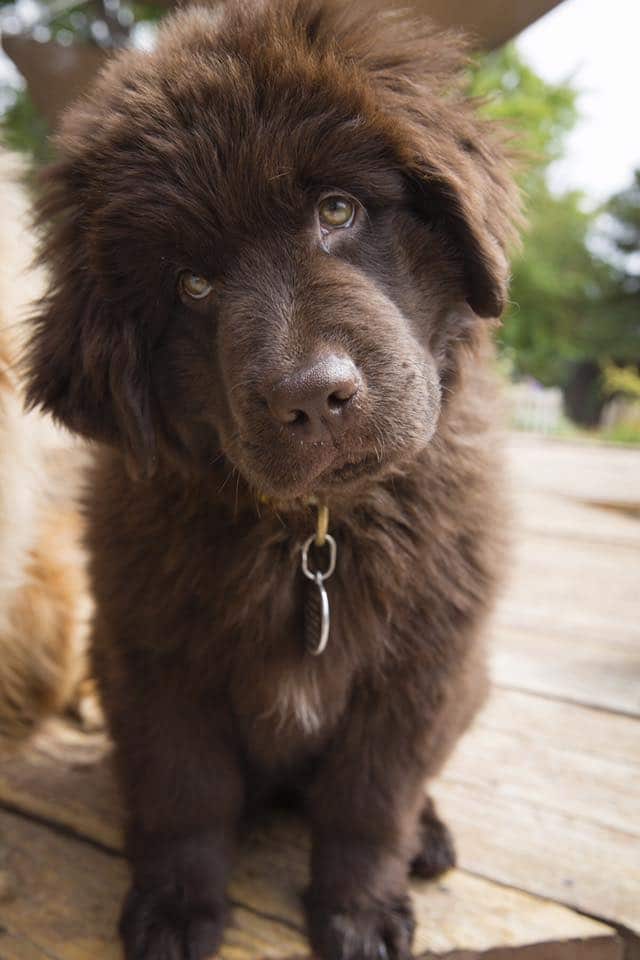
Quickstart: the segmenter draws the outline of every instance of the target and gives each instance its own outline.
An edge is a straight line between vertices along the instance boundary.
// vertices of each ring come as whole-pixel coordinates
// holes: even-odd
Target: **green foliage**
[[[52,158],[52,152],[48,139],[49,131],[46,123],[35,107],[26,90],[20,90],[15,92],[12,105],[8,107],[0,122],[0,133],[3,143],[8,147],[13,150],[27,153],[35,162],[37,166],[49,162]]]
[[[511,290],[512,305],[507,313],[501,333],[501,341],[516,358],[516,372],[530,374],[547,384],[565,384],[572,362],[609,352],[611,337],[602,322],[602,296],[611,272],[610,267],[591,253],[587,242],[594,215],[583,211],[580,194],[574,192],[553,196],[542,179],[531,195],[528,214],[529,226],[522,251],[514,260]]]
[[[601,211],[586,209],[583,197],[575,191],[556,196],[546,184],[549,164],[562,155],[565,139],[577,120],[576,93],[569,82],[557,85],[545,83],[523,60],[512,44],[480,59],[473,70],[470,83],[471,91],[484,99],[482,110],[487,116],[507,123],[514,132],[513,142],[525,160],[520,177],[525,199],[528,224],[522,249],[514,258],[511,291],[512,304],[504,319],[500,340],[515,374],[530,374],[547,384],[566,385],[577,362],[593,359],[602,365],[613,358],[618,361],[640,359],[640,334],[637,303],[632,306],[632,291],[640,287],[625,269],[615,266],[614,258],[596,254],[593,240],[599,228]],[[633,187],[613,199],[608,207],[611,237],[608,248],[626,256],[640,247],[640,175]]]
[[[39,166],[52,160],[52,152],[48,141],[49,131],[46,123],[38,113],[27,92],[3,83],[0,87],[0,103],[5,105],[0,120],[0,140],[12,149],[25,152]],[[38,3],[41,13],[39,24],[49,30],[50,40],[64,45],[93,43],[91,26],[100,18],[100,5],[82,0],[51,5],[43,0]],[[110,7],[111,40],[106,45],[126,42],[130,30],[137,22],[148,21],[155,22],[166,12],[166,8],[153,3],[122,0],[116,8]],[[14,0],[0,0],[0,12],[19,14]],[[47,46],[43,45],[43,56],[47,56]],[[121,23],[118,19],[118,13],[122,14]]]
[[[623,394],[629,397],[640,400],[640,375],[637,370],[632,366],[618,366],[614,364],[607,364],[603,372],[605,393],[610,395],[619,394]]]
[[[74,42],[83,42],[91,39],[91,24],[100,18],[97,5],[88,4],[85,0],[79,0],[79,2],[67,5],[46,22],[54,38],[65,31],[71,34]],[[119,9],[124,12],[122,31],[125,35],[128,28],[137,22],[146,21],[158,21],[167,9],[152,3],[138,2],[130,3],[120,2]]]
[[[629,187],[612,197],[607,206],[607,211],[613,222],[611,233],[611,238],[618,250],[623,255],[634,254],[640,251],[640,167],[635,171],[632,183]],[[636,279],[640,277],[640,268],[632,274]]]
[[[509,44],[504,47],[478,58],[472,67],[469,85],[470,94],[482,100],[481,111],[490,118],[506,123],[514,131],[514,146],[523,158],[522,180],[526,186],[533,179],[540,180],[550,162],[562,155],[565,137],[577,121],[576,92],[569,83],[555,85],[546,82],[529,67],[518,52],[514,44]]]
[[[90,37],[90,29],[91,17],[86,10],[87,4],[81,1],[64,7],[52,17],[45,20],[51,32],[52,39],[64,40],[73,38],[73,42],[86,42]]]
[[[624,422],[602,430],[601,434],[601,438],[607,442],[637,445],[640,445],[640,424],[626,423]]]
[[[152,21],[156,22],[160,20],[163,15],[166,15],[166,7],[160,6],[152,3],[140,2],[134,2],[131,5],[135,21]]]
[[[615,268],[606,296],[607,303],[612,314],[618,319],[619,333],[619,342],[611,352],[616,360],[631,360],[640,365],[640,169],[636,169],[631,186],[611,198],[606,208],[606,236],[616,252],[614,260]]]

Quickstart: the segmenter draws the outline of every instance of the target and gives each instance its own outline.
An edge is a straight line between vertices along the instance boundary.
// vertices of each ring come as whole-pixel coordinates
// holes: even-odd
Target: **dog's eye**
[[[356,209],[354,202],[344,196],[338,195],[331,195],[322,199],[318,206],[318,214],[321,225],[326,228],[331,229],[343,228],[348,227],[352,224],[355,217]]]
[[[179,277],[178,284],[180,292],[190,299],[197,300],[202,300],[210,294],[213,288],[212,284],[205,278],[189,271],[185,271]]]

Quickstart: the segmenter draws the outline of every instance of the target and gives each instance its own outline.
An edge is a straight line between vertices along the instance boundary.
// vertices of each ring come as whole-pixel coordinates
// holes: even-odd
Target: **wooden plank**
[[[515,886],[621,924],[636,932],[640,932],[640,848],[636,837],[545,807],[533,796],[529,804],[518,798],[503,795],[493,787],[482,787],[443,779],[434,785],[434,793],[441,806],[441,811],[452,828],[458,842],[459,862],[462,868],[505,884]]]
[[[541,632],[494,625],[491,656],[493,681],[504,687],[523,690],[636,717],[640,716],[640,660],[637,653],[631,646],[617,645],[607,646],[600,641],[589,638],[571,637],[559,631],[548,630]]]
[[[557,943],[547,943],[543,941],[530,947],[524,946],[497,948],[481,954],[467,950],[454,951],[447,955],[446,960],[479,960],[480,956],[484,960],[556,960],[566,957],[570,960],[577,958],[581,960],[603,960],[609,956],[611,947],[604,939],[593,938],[587,941],[581,939],[576,941],[569,941],[559,947]],[[621,954],[625,960],[637,960],[637,956],[630,954],[627,942],[620,948]]]
[[[611,758],[605,754],[582,750],[577,745],[556,737],[556,743],[539,739],[535,725],[527,726],[522,715],[514,710],[510,723],[499,729],[484,724],[482,719],[463,740],[446,769],[443,779],[484,791],[487,795],[534,804],[542,810],[552,810],[603,829],[606,840],[609,830],[626,838],[623,842],[635,848],[637,859],[637,901],[640,906],[640,790],[633,789],[633,785],[640,785],[640,755],[630,761]],[[578,725],[591,711],[574,707],[579,715],[567,720],[577,734]],[[636,737],[640,739],[640,722],[627,720],[636,730]],[[606,731],[609,716],[599,713],[601,725]],[[615,876],[609,881],[615,889],[617,881]],[[612,851],[617,840],[613,839]]]
[[[15,936],[11,934],[6,930],[0,930],[0,960],[51,960],[51,956],[47,954],[21,936]]]
[[[82,841],[61,835],[16,815],[0,813],[0,828],[8,849],[5,862],[15,877],[15,896],[0,903],[0,955],[6,960],[40,960],[44,954],[51,960],[116,960],[120,955],[115,933],[117,913],[126,882],[125,862]],[[469,960],[489,960],[498,949],[509,948],[518,959],[522,948],[532,960],[621,960],[621,945],[615,931],[554,904],[454,871],[437,884],[418,884],[413,888],[418,922],[415,957]],[[276,822],[270,843],[266,842],[257,855],[254,846],[234,880],[232,896],[242,898],[235,908],[219,960],[311,960],[303,933],[299,896],[307,872],[299,854],[307,849],[296,829]],[[256,890],[245,893],[242,886],[258,878],[258,896],[265,887],[283,890],[291,902],[284,922],[256,913],[244,901],[256,897]]]
[[[637,782],[640,759],[640,726],[635,719],[605,713],[568,703],[544,700],[530,694],[496,688],[474,729],[464,739],[445,771],[445,775],[461,777],[464,769],[469,777],[476,766],[476,754],[482,755],[488,777],[506,770],[505,755],[511,754],[521,775],[544,780],[545,790],[558,792],[553,781],[573,780],[572,764],[583,771],[581,784],[593,769],[594,791],[608,803],[620,794],[620,811],[626,810],[638,830],[637,791],[627,789],[630,784]],[[108,761],[108,745],[103,737],[78,733],[63,723],[55,723],[27,756],[0,764],[0,801],[63,825],[112,849],[119,847],[119,804]],[[586,791],[591,816],[597,818],[602,806]],[[498,735],[497,743],[503,743],[506,754],[497,753],[493,733]],[[523,790],[531,796],[530,781],[524,781]],[[543,775],[536,772],[537,765],[542,765]],[[594,760],[604,766],[590,766]],[[602,781],[611,783],[610,790]]]
[[[101,734],[84,734],[63,721],[52,721],[43,730],[27,751],[20,756],[0,762],[0,804],[25,811],[31,815],[55,823],[113,850],[119,850],[121,843],[121,808],[110,765],[110,748],[106,737]]]
[[[601,642],[603,646],[623,645],[636,647],[640,635],[640,592],[638,588],[640,568],[640,548],[610,544],[583,543],[567,539],[550,541],[548,537],[528,534],[518,544],[512,559],[512,569],[494,620],[500,625],[538,632],[544,628]]]
[[[510,575],[493,621],[493,672],[498,684],[640,716],[640,664],[637,653],[640,636],[640,591],[637,584],[640,567],[640,519],[605,508],[612,500],[640,504],[640,451],[593,445],[559,443],[512,435],[509,446],[510,469],[516,482],[516,532]]]
[[[515,589],[505,596],[499,606],[493,621],[496,627],[534,636],[546,633],[561,638],[578,642],[583,639],[594,645],[602,646],[603,652],[610,648],[618,648],[624,653],[629,653],[636,649],[639,640],[637,627],[629,617],[615,617],[610,620],[600,612],[589,608],[584,597],[576,597],[570,607],[571,613],[559,610],[556,618],[548,596],[541,595],[537,590],[530,591],[527,603],[515,596]],[[599,591],[607,590],[604,580],[598,587]],[[559,573],[549,569],[549,578]]]
[[[484,960],[511,950],[519,959],[523,950],[527,957],[543,960],[551,952],[555,960],[583,960],[591,954],[589,947],[598,949],[597,957],[620,956],[621,948],[613,931],[589,919],[545,899],[539,899],[524,893],[456,870],[451,872],[437,884],[420,884],[423,895],[416,896],[417,884],[413,886],[417,922],[415,953],[417,957],[443,957],[449,959],[459,954]]]
[[[512,478],[518,486],[587,503],[613,504],[633,510],[640,508],[640,452],[639,448],[594,443],[570,442],[511,433],[508,438],[508,458]]]
[[[489,702],[479,716],[477,723],[488,730],[507,731],[516,730],[525,738],[534,738],[536,742],[552,750],[575,751],[583,756],[593,756],[623,763],[634,769],[640,764],[640,725],[636,719],[560,701],[548,700],[532,694],[494,686]],[[634,782],[631,774],[628,782]]]
[[[460,864],[487,877],[537,892],[640,932],[640,774],[640,721],[506,691],[495,690],[486,710],[459,747],[436,788],[445,818],[450,821],[459,842]]]
[[[519,535],[531,533],[548,537],[554,540],[569,538],[585,544],[598,544],[603,543],[640,549],[640,523],[638,518],[611,508],[604,504],[600,506],[587,505],[566,495],[542,493],[533,491],[528,487],[516,486],[512,491]]]
[[[461,743],[436,787],[445,818],[450,820],[459,843],[460,865],[483,875],[558,900],[640,932],[640,723],[637,719],[607,714],[580,706],[545,700],[529,695],[496,689],[477,723]]]
[[[18,816],[0,813],[0,827],[6,848],[5,860],[14,877],[15,895],[10,899],[0,903],[0,924],[5,932],[0,934],[0,955],[7,960],[27,960],[29,948],[34,950],[33,960],[43,955],[55,960],[120,960],[121,952],[117,936],[117,919],[127,880],[126,863],[118,856],[107,854],[87,843],[63,836]],[[303,934],[273,920],[253,915],[249,910],[241,909],[232,918],[221,960],[292,960],[309,956]]]

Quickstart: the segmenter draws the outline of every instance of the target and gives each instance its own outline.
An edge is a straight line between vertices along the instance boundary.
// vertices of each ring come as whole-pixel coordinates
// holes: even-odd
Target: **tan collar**
[[[312,496],[303,501],[305,506],[312,506],[317,510],[316,522],[315,545],[321,547],[325,545],[329,524],[329,509],[327,503],[321,503],[316,496]],[[258,497],[260,503],[276,507],[277,502],[275,499],[266,495],[260,494]]]

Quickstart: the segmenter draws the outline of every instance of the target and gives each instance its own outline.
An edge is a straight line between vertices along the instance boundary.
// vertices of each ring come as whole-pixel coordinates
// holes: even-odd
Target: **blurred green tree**
[[[632,183],[625,189],[611,198],[605,209],[604,231],[606,238],[612,245],[616,255],[614,259],[614,284],[609,296],[609,303],[628,316],[628,327],[624,328],[629,335],[626,345],[632,347],[632,355],[625,351],[625,344],[620,343],[621,355],[637,360],[640,356],[640,167],[634,173]]]
[[[520,55],[515,44],[511,43],[493,52],[478,56],[472,63],[468,90],[472,96],[479,98],[483,112],[492,119],[505,122],[514,132],[514,149],[521,158],[520,180],[527,191],[544,179],[548,165],[563,154],[566,135],[574,126],[578,118],[577,93],[570,83],[550,84],[539,77]]]
[[[482,109],[489,117],[507,122],[513,130],[528,223],[522,248],[514,257],[510,305],[498,338],[515,376],[531,375],[545,384],[559,384],[564,388],[567,410],[574,419],[586,424],[596,424],[606,397],[600,372],[608,363],[640,360],[639,277],[630,272],[631,255],[640,248],[640,178],[636,176],[635,185],[612,199],[606,207],[589,208],[580,192],[552,193],[546,180],[550,164],[562,155],[566,137],[578,119],[576,92],[570,81],[556,85],[546,83],[526,63],[512,44],[477,60],[471,73],[470,90],[484,100]],[[605,221],[609,226],[608,237],[602,232]]]
[[[49,126],[36,108],[26,89],[19,89],[14,91],[0,123],[0,131],[3,141],[10,149],[26,153],[39,166],[48,162],[52,159],[52,152],[49,142]]]
[[[29,151],[37,163],[47,162],[51,156],[46,142],[53,119],[69,98],[78,95],[101,64],[106,53],[115,48],[129,45],[135,38],[142,24],[157,21],[173,1],[141,2],[129,0],[32,0],[28,3],[0,0],[0,32],[3,47],[28,82],[28,88],[9,79],[0,83],[0,112],[3,138],[11,147]]]

